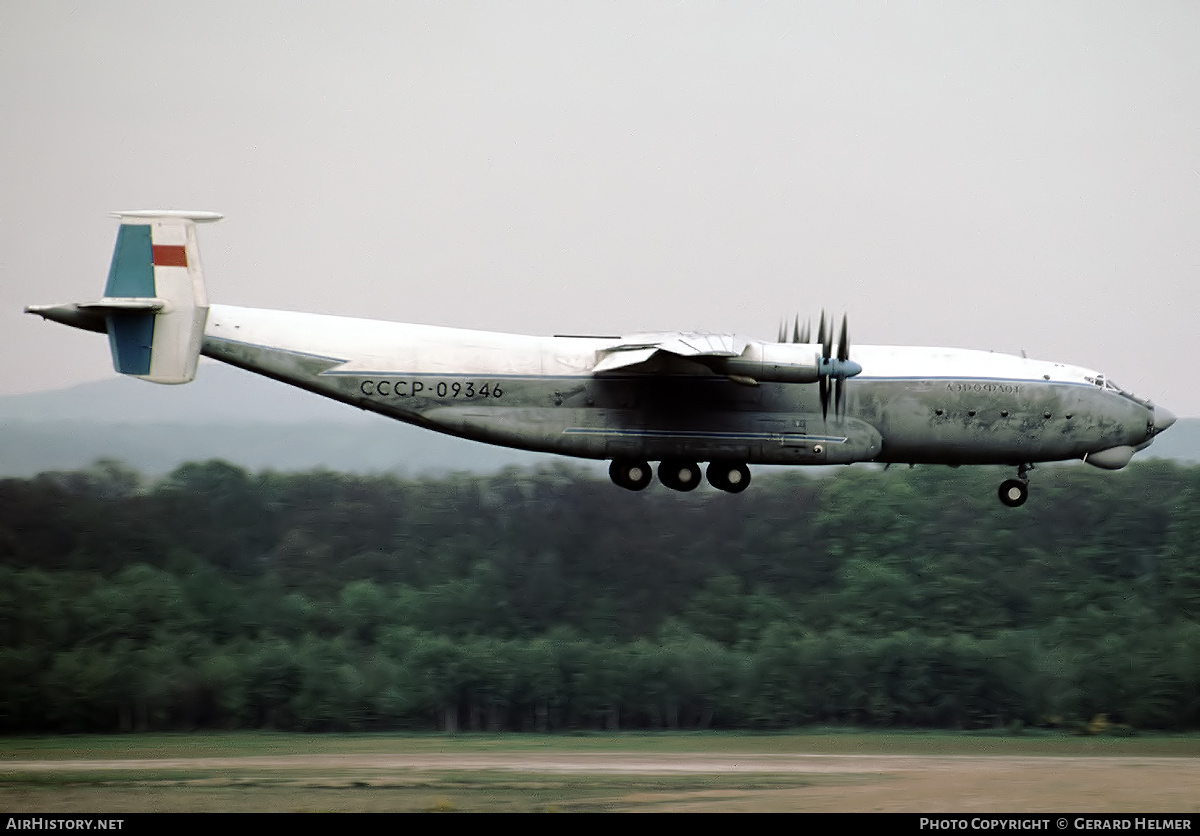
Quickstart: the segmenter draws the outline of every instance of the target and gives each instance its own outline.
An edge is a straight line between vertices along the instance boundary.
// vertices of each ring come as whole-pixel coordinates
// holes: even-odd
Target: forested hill
[[[150,484],[115,464],[0,483],[0,730],[268,727],[311,729],[457,728],[778,727],[817,722],[962,728],[1072,725],[1101,715],[1136,728],[1185,729],[1200,724],[1200,469],[1153,461],[1110,474],[1082,466],[1037,469],[1029,503],[1019,510],[1001,507],[994,490],[1007,469],[850,469],[820,480],[794,474],[761,475],[745,494],[621,491],[589,472],[561,469],[411,480],[318,473],[251,473],[222,462],[186,465]]]

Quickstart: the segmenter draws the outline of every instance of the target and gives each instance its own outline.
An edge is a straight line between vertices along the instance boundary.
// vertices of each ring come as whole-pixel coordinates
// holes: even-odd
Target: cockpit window
[[[1095,377],[1085,376],[1085,381],[1103,389],[1124,393],[1123,389],[1107,378],[1103,374]]]
[[[1125,396],[1142,404],[1147,402],[1130,391],[1124,389],[1114,382],[1110,380],[1103,375],[1099,375],[1095,377],[1084,376],[1086,381],[1106,391],[1110,391]]]

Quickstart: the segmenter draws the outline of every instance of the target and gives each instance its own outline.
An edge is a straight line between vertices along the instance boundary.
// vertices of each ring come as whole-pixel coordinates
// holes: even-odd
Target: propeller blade
[[[848,328],[847,317],[844,313],[838,349],[837,359],[844,361],[849,360],[849,351]]]
[[[811,338],[811,322],[807,320],[800,334],[800,343],[806,344],[810,342]]]
[[[797,314],[794,321],[793,336],[792,343],[800,343],[799,318],[798,314]]]
[[[832,351],[832,330],[827,330],[825,312],[822,312],[818,334],[818,340],[822,346],[822,359],[830,358]]]
[[[844,414],[845,394],[846,378],[839,377],[835,383],[835,418],[840,417]]]
[[[826,375],[819,378],[819,394],[822,410],[823,420],[827,421],[829,401],[829,379]]]
[[[778,332],[777,342],[782,343],[786,342],[786,319],[781,319]]]

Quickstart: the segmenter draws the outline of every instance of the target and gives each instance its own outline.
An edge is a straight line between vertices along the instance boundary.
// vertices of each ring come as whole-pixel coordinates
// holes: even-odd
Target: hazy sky
[[[707,329],[773,338],[781,315],[848,312],[856,342],[963,346],[1020,353],[1097,368],[1182,415],[1200,416],[1200,388],[1192,378],[1200,339],[1200,4],[1193,2],[544,2],[64,2],[0,0],[0,349],[0,394],[56,388],[113,375],[105,339],[20,314],[25,304],[92,300],[102,293],[116,228],[113,209],[182,208],[224,211],[226,220],[200,229],[204,264],[212,301],[529,333],[626,333],[640,330]]]

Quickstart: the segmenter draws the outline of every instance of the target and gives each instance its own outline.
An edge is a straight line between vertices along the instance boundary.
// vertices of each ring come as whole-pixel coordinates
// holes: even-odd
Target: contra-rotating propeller
[[[831,395],[833,395],[835,418],[844,413],[846,379],[861,373],[861,366],[849,359],[850,344],[848,334],[848,319],[844,313],[836,354],[834,355],[832,326],[827,328],[826,315],[822,310],[816,341],[822,346],[818,372],[818,386],[823,418],[827,420]],[[807,322],[801,330],[798,314],[793,322],[792,343],[808,343],[810,338],[810,328]],[[787,342],[786,320],[779,328],[779,343]]]
[[[835,416],[840,416],[844,413],[846,380],[849,375],[844,372],[835,375]],[[837,359],[841,365],[845,366],[849,360],[849,345],[847,317],[844,313],[842,326],[838,344]],[[862,370],[859,366],[855,374]]]
[[[806,322],[801,329],[800,321],[798,313],[794,318],[791,343],[799,344],[808,343],[810,340],[810,323]],[[788,343],[786,323],[786,317],[780,323],[777,342],[783,344]]]

